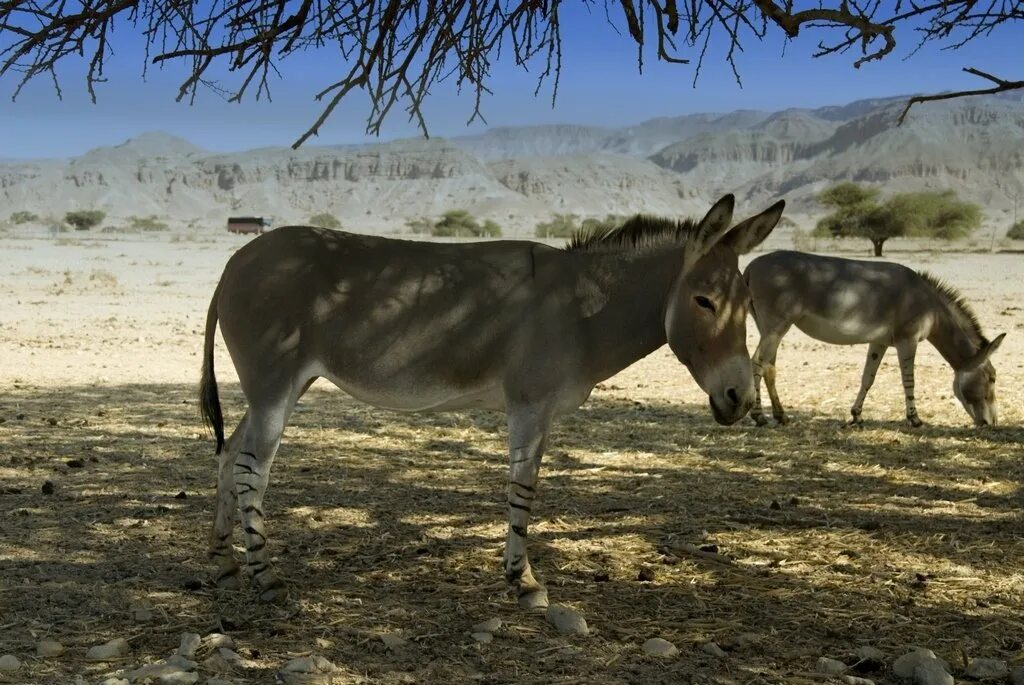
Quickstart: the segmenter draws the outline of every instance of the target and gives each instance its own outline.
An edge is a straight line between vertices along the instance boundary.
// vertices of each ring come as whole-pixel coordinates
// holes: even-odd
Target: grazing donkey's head
[[[730,229],[734,200],[730,194],[716,203],[697,227],[686,248],[683,267],[670,293],[666,308],[665,324],[668,343],[679,360],[687,367],[702,390],[708,394],[711,410],[717,422],[724,425],[735,423],[748,413],[755,400],[751,362],[746,345],[746,320],[751,296],[738,268],[738,256],[749,252],[763,241],[780,220],[785,204],[782,200],[760,214],[744,221]]]
[[[991,341],[983,341],[980,349],[968,363],[955,371],[953,389],[956,396],[977,426],[997,425],[996,395],[995,390],[996,374],[995,369],[990,360],[991,355],[998,349],[1005,336],[1004,332]]]

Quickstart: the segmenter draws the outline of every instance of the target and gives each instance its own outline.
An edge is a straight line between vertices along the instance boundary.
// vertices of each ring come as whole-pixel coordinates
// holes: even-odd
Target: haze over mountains
[[[75,209],[103,209],[113,221],[133,216],[155,215],[199,227],[221,230],[229,213],[272,216],[276,224],[304,222],[314,213],[331,212],[351,231],[404,232],[406,219],[436,216],[449,209],[467,209],[481,217],[497,220],[509,235],[531,233],[535,224],[557,212],[596,216],[641,212],[677,216],[702,213],[721,193],[736,192],[742,213],[750,213],[783,196],[789,203],[789,216],[805,220],[822,212],[812,196],[834,181],[853,180],[880,185],[884,192],[951,188],[984,207],[987,221],[1008,228],[1015,195],[1024,216],[1024,103],[1019,96],[963,99],[915,106],[903,126],[895,126],[904,98],[858,101],[845,106],[772,112],[746,111],[661,118],[618,129],[571,125],[494,128],[482,134],[448,139],[412,139],[360,146],[310,146],[302,149],[266,148],[227,154],[210,152],[163,133],[151,133],[66,160],[0,161],[0,218],[22,209],[53,217]]]

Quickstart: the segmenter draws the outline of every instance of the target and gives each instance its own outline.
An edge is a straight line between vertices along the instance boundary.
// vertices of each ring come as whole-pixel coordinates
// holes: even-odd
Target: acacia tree
[[[981,221],[981,210],[978,205],[958,199],[954,191],[934,192],[927,191],[894,194],[883,203],[877,201],[879,193],[877,189],[848,182],[834,185],[819,195],[818,201],[834,210],[818,222],[815,231],[818,235],[867,238],[873,244],[875,256],[883,256],[884,243],[893,237],[911,236],[951,240],[964,237],[977,228]]]
[[[469,121],[479,116],[494,61],[505,56],[524,69],[537,65],[538,89],[548,80],[555,99],[562,62],[562,0],[348,0],[337,2],[286,0],[4,0],[0,4],[0,76],[15,79],[15,96],[24,84],[39,77],[51,79],[60,93],[57,66],[79,57],[86,61],[86,88],[95,100],[95,86],[106,79],[104,68],[117,30],[140,33],[146,46],[146,64],[183,61],[188,70],[177,97],[191,100],[204,85],[238,102],[248,95],[269,96],[270,78],[286,58],[305,51],[328,50],[342,54],[337,79],[315,95],[325,105],[314,123],[294,143],[295,148],[314,135],[342,100],[357,89],[370,96],[367,133],[378,134],[383,121],[399,103],[427,134],[422,105],[432,86],[448,77],[476,96]],[[594,13],[602,13],[617,31],[636,45],[639,68],[646,58],[694,66],[697,74],[712,41],[721,48],[739,81],[735,57],[745,43],[779,35],[795,39],[805,28],[821,36],[814,57],[855,52],[854,67],[890,56],[907,33],[915,47],[935,41],[953,49],[989,35],[993,29],[1024,18],[1021,0],[894,0],[821,0],[802,10],[791,0],[578,0]],[[912,97],[906,109],[916,102],[1024,88],[1024,81],[1011,81],[970,67],[967,71],[992,82],[991,88]],[[218,69],[225,69],[234,77],[228,83],[217,79]]]

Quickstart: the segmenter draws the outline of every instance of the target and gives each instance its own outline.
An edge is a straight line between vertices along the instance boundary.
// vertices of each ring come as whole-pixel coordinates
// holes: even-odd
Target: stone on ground
[[[677,647],[672,643],[664,639],[655,637],[647,640],[643,645],[643,651],[650,656],[661,658],[670,658],[678,655],[679,651]]]
[[[914,679],[914,671],[917,666],[924,663],[937,662],[942,669],[948,673],[951,670],[949,664],[935,655],[930,649],[922,648],[918,648],[896,659],[892,668],[894,674],[898,677],[905,679]]]
[[[550,604],[546,611],[545,617],[548,622],[557,629],[560,634],[565,635],[585,635],[589,634],[589,629],[584,617],[569,607],[559,604]]]
[[[842,677],[843,682],[847,685],[875,685],[874,681],[866,678],[859,677],[846,675]]]
[[[0,657],[0,672],[12,672],[18,670],[22,663],[13,655],[7,654]]]
[[[501,628],[502,622],[499,618],[495,617],[479,623],[473,626],[470,631],[472,633],[494,633]]]
[[[395,634],[386,633],[379,635],[379,638],[387,650],[396,651],[406,646],[407,642],[406,640]]]
[[[472,632],[471,635],[472,639],[479,643],[483,644],[487,644],[493,641],[493,634],[490,632]]]
[[[822,674],[829,675],[839,675],[843,673],[847,670],[846,664],[837,660],[825,657],[821,657],[816,661],[815,671]]]
[[[943,667],[939,659],[923,660],[914,667],[913,676],[913,681],[914,685],[954,685],[954,679]]]
[[[1024,685],[1024,666],[1019,666],[1014,668],[1010,675],[1011,685]]]
[[[885,660],[885,653],[875,647],[867,646],[861,646],[854,653],[858,661],[870,664],[883,664]]]
[[[325,658],[317,655],[313,655],[294,659],[290,661],[278,671],[278,678],[286,685],[327,685],[334,682],[340,670],[337,666]]]
[[[724,658],[728,656],[726,652],[714,642],[710,642],[703,645],[701,649],[706,654],[720,658]]]
[[[190,659],[194,656],[202,641],[199,635],[195,633],[183,633],[181,637],[180,645],[177,653],[186,658]]]
[[[91,661],[110,661],[122,658],[129,653],[129,645],[125,639],[121,638],[117,638],[102,645],[99,645],[89,648],[86,654],[86,660]]]
[[[64,652],[64,648],[62,644],[54,640],[45,637],[44,639],[40,640],[36,648],[36,655],[41,658],[49,658],[59,656]]]
[[[1005,679],[1009,672],[1006,662],[1001,660],[989,658],[975,658],[970,661],[964,673],[966,677],[977,680],[994,679]]]
[[[202,638],[201,642],[203,647],[211,650],[215,650],[220,648],[235,649],[235,643],[232,637],[221,633],[211,633]]]

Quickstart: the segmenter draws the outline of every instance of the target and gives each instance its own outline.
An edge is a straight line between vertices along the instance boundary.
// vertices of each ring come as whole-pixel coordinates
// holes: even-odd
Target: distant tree
[[[951,240],[967,236],[981,224],[981,209],[975,204],[958,199],[954,191],[897,193],[879,205],[877,201],[878,190],[853,183],[842,183],[825,190],[818,198],[821,203],[833,209],[832,213],[822,218],[816,226],[815,235],[866,238],[872,242],[875,256],[882,256],[884,243],[892,237],[911,236]]]
[[[324,212],[312,216],[309,221],[312,226],[320,227],[328,229],[341,229],[342,223],[334,215]]]
[[[1024,240],[1024,219],[1011,226],[1006,237],[1013,240]]]
[[[501,229],[497,223],[491,220],[487,220],[481,225],[467,210],[450,210],[443,215],[433,226],[431,234],[437,237],[500,237]]]
[[[18,225],[30,222],[35,222],[40,218],[35,214],[28,211],[16,211],[10,215],[10,222],[13,224]]]
[[[434,222],[427,218],[423,217],[413,218],[407,219],[406,225],[412,234],[431,234],[434,226]]]
[[[541,238],[569,238],[579,229],[578,218],[572,214],[556,214],[548,221],[538,223],[535,228],[535,236]]]
[[[82,210],[65,213],[65,221],[77,230],[88,230],[100,224],[105,217],[105,213],[98,210]]]

